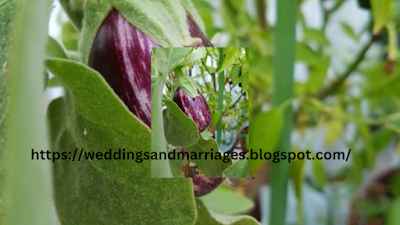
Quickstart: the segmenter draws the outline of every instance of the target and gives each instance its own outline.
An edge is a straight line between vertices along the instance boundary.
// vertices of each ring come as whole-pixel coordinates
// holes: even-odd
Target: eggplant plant
[[[223,48],[221,54],[227,55],[219,68],[214,68],[214,72],[218,70],[231,74],[226,78],[227,82],[214,89],[207,89],[214,78],[206,71],[213,66],[204,64],[206,60],[214,61],[212,54],[216,55],[218,49],[210,47],[197,47],[193,48],[153,48],[153,79],[154,85],[152,102],[157,101],[155,93],[161,89],[163,96],[162,102],[157,103],[158,110],[163,110],[163,122],[156,125],[152,119],[152,127],[157,126],[156,131],[152,138],[152,143],[158,138],[166,140],[167,144],[158,148],[174,149],[179,152],[188,153],[182,163],[171,163],[171,169],[175,177],[197,177],[216,178],[247,177],[248,166],[244,154],[232,156],[228,152],[224,155],[220,152],[219,145],[213,137],[217,121],[222,121],[222,115],[234,112],[238,112],[238,118],[246,120],[246,114],[240,112],[247,112],[246,101],[240,98],[246,95],[247,91],[245,82],[248,77],[248,65],[245,56],[245,50],[241,48]],[[224,112],[218,110],[216,106],[210,107],[206,99],[213,101],[228,99],[223,95],[218,97],[217,92],[218,88],[227,92],[231,96],[237,94],[235,103],[231,104],[232,100],[225,101]],[[232,70],[238,72],[238,64],[243,65],[246,69],[242,78],[238,78],[239,73],[233,74]],[[235,90],[229,86],[229,80],[234,80],[234,84],[243,84],[242,88]],[[165,86],[156,86],[156,80],[165,75]],[[244,159],[232,164],[232,157]],[[235,107],[238,102],[243,103],[240,108],[235,111]],[[199,168],[197,172],[191,173],[193,166]],[[216,179],[214,183],[219,185],[220,181]],[[205,158],[207,154],[215,156]],[[195,154],[201,157],[190,157]],[[157,112],[153,107],[152,113]],[[195,185],[199,184],[198,180]]]
[[[12,74],[22,77],[31,67],[35,73],[44,69],[40,65],[45,64],[46,88],[50,89],[55,86],[63,90],[63,94],[50,102],[47,111],[50,144],[39,147],[40,143],[45,143],[45,122],[40,120],[32,121],[42,129],[37,132],[38,140],[33,143],[35,149],[46,148],[55,153],[69,155],[75,151],[92,151],[104,154],[108,151],[121,149],[134,153],[135,158],[150,152],[153,146],[152,136],[157,137],[157,131],[162,121],[161,101],[155,104],[160,89],[154,88],[151,63],[152,47],[157,47],[153,54],[155,58],[163,54],[163,47],[212,46],[204,32],[204,26],[191,1],[176,0],[170,1],[139,1],[123,0],[81,1],[59,0],[70,18],[69,22],[74,25],[79,38],[79,48],[75,52],[67,51],[64,43],[48,37],[46,49],[33,57],[45,42],[43,32],[38,35],[30,31],[37,26],[41,27],[40,31],[46,31],[46,27],[35,19],[48,17],[46,3],[34,5],[27,1],[15,1],[8,0],[0,2],[0,15],[8,26],[4,28],[5,40],[14,33],[10,32],[14,10],[18,12],[18,25],[31,22],[34,27],[15,31],[16,46],[27,47],[21,51],[16,47],[12,48],[15,58],[25,56],[32,60],[22,72],[12,64]],[[32,224],[37,224],[41,221],[50,221],[48,209],[52,209],[52,197],[54,192],[54,207],[57,213],[57,218],[61,225],[86,224],[217,224],[226,223],[231,225],[233,220],[248,224],[259,224],[256,220],[248,216],[227,216],[219,217],[210,211],[209,204],[198,197],[209,193],[222,183],[223,178],[213,179],[198,178],[194,180],[189,178],[179,179],[158,179],[150,177],[173,177],[167,160],[145,160],[140,163],[136,160],[94,160],[79,156],[79,160],[55,160],[51,168],[37,166],[36,162],[31,160],[26,164],[32,167],[31,173],[52,172],[52,179],[40,177],[39,185],[33,185],[36,191],[43,186],[42,198],[46,207],[35,207],[46,210],[32,217]],[[11,201],[19,192],[14,192],[12,184],[21,184],[18,179],[15,167],[7,167],[11,172],[12,182],[6,182],[6,211],[0,203],[0,223],[17,222],[25,223],[28,219],[14,216],[15,206],[23,206],[31,213],[30,206],[39,204],[37,200],[25,205],[23,200],[16,205]],[[154,84],[164,87],[165,71],[169,72],[170,67],[157,63],[158,76]],[[43,80],[31,77],[34,93],[33,97],[41,96]],[[28,48],[24,40],[28,36],[39,44]],[[166,152],[164,141],[156,140],[155,146],[162,144],[165,147],[156,150]],[[2,64],[7,68],[8,57],[1,57]],[[202,146],[214,145],[210,141],[202,139]],[[199,136],[196,124],[192,121],[196,136],[198,140]],[[24,127],[15,122],[14,130],[20,130]],[[24,176],[26,183],[36,176]],[[29,109],[34,109],[35,102],[29,102]],[[26,8],[32,9],[25,18]],[[35,117],[41,113],[32,110]],[[36,219],[44,214],[45,220]],[[157,164],[164,166],[162,172]],[[3,221],[3,211],[6,215]]]

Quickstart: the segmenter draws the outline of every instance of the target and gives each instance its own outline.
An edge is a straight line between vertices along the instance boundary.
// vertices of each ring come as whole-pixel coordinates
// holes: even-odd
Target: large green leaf
[[[203,139],[200,135],[199,141],[194,145],[190,146],[187,150],[190,155],[190,160],[199,166],[199,168],[203,174],[207,177],[212,178],[222,177],[222,172],[232,163],[230,157],[227,157],[223,163],[224,157],[222,154],[218,152],[218,145],[214,139]],[[196,154],[196,159],[191,157],[193,152],[197,153]],[[216,157],[217,154],[221,154],[221,159]],[[205,159],[206,155],[204,154],[208,152],[207,159]],[[211,159],[211,155],[213,155],[213,159]]]
[[[54,150],[61,152],[70,152],[76,149],[84,149],[85,151],[108,152],[111,148],[114,152],[120,149],[125,149],[126,152],[145,152],[149,153],[150,149],[150,129],[130,112],[104,80],[101,75],[82,64],[73,61],[52,59],[47,61],[47,67],[58,79],[63,85],[67,92],[66,110],[65,117],[66,122],[62,132],[68,132],[72,134],[68,140],[68,146],[73,148],[65,148],[66,144],[56,142]],[[116,180],[123,181],[128,179],[137,178],[150,177],[150,161],[146,160],[141,163],[137,163],[132,160],[90,160],[88,164]]]
[[[54,179],[56,207],[60,221],[64,225],[84,224],[88,225],[115,224],[163,224],[167,225],[171,224],[184,225],[193,223],[196,216],[192,185],[190,179],[138,179],[134,176],[121,179],[118,173],[111,174],[106,171],[107,168],[100,168],[94,165],[92,161],[82,158],[80,162],[62,161],[56,161],[54,165]],[[57,99],[50,104],[48,116],[51,128],[52,149],[63,152],[76,148],[75,138],[76,134],[74,130],[68,130],[70,105],[63,99]],[[163,200],[168,197],[168,201]]]
[[[207,208],[204,203],[200,199],[196,199],[197,205],[198,221],[194,224],[197,225],[259,225],[261,224],[254,219],[254,218],[247,216],[226,216],[215,213],[207,209]],[[229,208],[229,205],[225,206]]]
[[[208,209],[216,213],[224,215],[234,215],[247,212],[252,209],[254,205],[253,201],[229,188],[224,185],[220,185],[219,187],[212,192],[200,198]]]
[[[175,102],[168,100],[164,100],[164,102],[167,107],[163,112],[164,120],[164,129],[165,137],[168,143],[174,146],[188,147],[194,144],[199,140],[199,136],[197,127],[194,121],[185,115]]]

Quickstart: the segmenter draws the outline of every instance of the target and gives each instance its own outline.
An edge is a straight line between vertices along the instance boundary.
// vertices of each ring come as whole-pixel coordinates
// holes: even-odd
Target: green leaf
[[[94,166],[91,161],[84,159],[78,162],[63,160],[55,162],[54,167],[55,204],[61,224],[66,225],[84,224],[89,225],[128,224],[133,222],[138,225],[153,224],[192,224],[196,217],[192,185],[190,179],[154,179],[150,178],[138,179],[131,177],[124,180],[116,179],[116,174],[111,176],[101,169]],[[53,143],[53,148],[74,149],[75,145],[71,140],[75,134],[65,128],[69,122],[65,120],[68,108],[63,99],[59,99],[52,102],[49,108],[49,116],[51,127],[51,137],[57,141]],[[168,197],[168,201],[164,201],[164,197]],[[175,207],[170,207],[172,203]]]
[[[212,56],[212,57],[217,59],[218,57],[216,52],[217,48],[213,47],[206,47],[207,52]]]
[[[242,67],[242,75],[245,75],[249,73],[249,64],[247,59],[245,58],[243,58],[242,61],[243,62]]]
[[[220,110],[212,114],[212,115],[211,127],[215,127],[213,126],[217,125],[218,122],[221,116],[221,112],[223,111]]]
[[[386,24],[394,15],[394,11],[393,6],[394,0],[371,0],[371,5],[373,17],[374,18],[373,33],[376,34],[380,32],[380,31]]]
[[[222,64],[219,68],[217,72],[218,73],[220,73],[226,69],[230,67],[234,64],[236,64],[239,58],[240,50],[240,48],[233,47],[235,48],[229,48],[229,50],[227,52]]]
[[[203,58],[207,56],[207,52],[206,48],[197,48],[197,50],[193,52],[184,59],[179,65],[179,66],[183,66],[187,64],[192,63]]]
[[[152,48],[152,50],[154,54],[154,66],[161,74],[165,75],[169,74],[170,70],[169,69],[173,66],[170,66],[170,61],[173,55],[173,49],[175,48]],[[173,65],[172,61],[171,64],[172,65]]]
[[[238,82],[235,81],[238,79],[239,71],[238,67],[236,66],[234,66],[230,72],[230,76],[233,84]]]
[[[66,59],[68,58],[63,47],[62,46],[58,41],[53,38],[49,36],[47,40],[46,51],[47,58],[48,57],[59,58]]]
[[[180,64],[187,59],[186,55],[194,48],[172,48],[172,52],[171,59],[169,59],[169,63],[168,72],[174,71],[177,66],[181,66]]]
[[[348,36],[354,40],[354,41],[358,41],[359,39],[353,28],[347,23],[346,22],[342,22],[341,24],[342,28]]]
[[[190,161],[196,164],[204,175],[209,178],[215,178],[222,177],[222,173],[226,168],[232,164],[230,157],[225,158],[218,150],[218,145],[214,139],[205,139],[200,136],[199,140],[196,144],[186,148],[189,153]],[[193,159],[192,155],[198,157]],[[222,157],[217,157],[218,154]],[[196,155],[193,155],[195,151]],[[208,153],[207,155],[204,153]]]
[[[234,215],[247,212],[251,210],[254,206],[254,204],[251,200],[244,196],[223,185],[221,185],[212,192],[200,198],[204,204],[207,208],[215,213],[226,215]]]
[[[297,42],[296,45],[296,60],[306,63],[314,65],[318,65],[320,60],[321,55],[315,51],[309,46],[305,43]]]
[[[197,205],[197,214],[198,214],[197,218],[198,218],[195,224],[196,225],[262,225],[253,218],[248,216],[226,216],[215,213],[209,210],[206,206],[201,199],[196,199]]]
[[[278,143],[283,124],[283,117],[281,108],[277,108],[266,112],[261,112],[256,116],[250,118],[250,148],[254,151],[259,153],[259,151],[261,148],[263,153],[268,152],[273,152]],[[254,159],[250,160],[249,169],[250,175],[253,175],[262,164],[268,162],[265,160],[261,160],[259,156],[258,159]]]
[[[197,127],[194,121],[187,116],[182,111],[175,102],[168,100],[162,100],[168,108],[163,111],[164,123],[164,129],[165,137],[168,143],[174,146],[188,147],[194,144],[199,140],[199,136]]]
[[[70,22],[67,22],[62,25],[62,35],[61,33],[62,42],[64,45],[66,49],[76,51],[78,50],[78,46],[80,38],[80,34],[76,29]]]
[[[99,74],[95,71],[82,64],[72,61],[57,59],[52,59],[45,62],[48,68],[63,85],[66,90],[67,94],[65,110],[65,118],[66,122],[58,135],[63,136],[65,132],[71,134],[69,139],[53,140],[53,151],[64,152],[70,152],[76,149],[83,149],[86,151],[93,151],[106,153],[111,149],[115,151],[119,149],[124,149],[128,152],[150,152],[150,129],[141,121],[131,113]],[[141,163],[137,163],[132,160],[91,160],[90,165],[116,180],[123,181],[127,179],[136,178],[150,177],[150,161],[146,160]],[[73,148],[65,148],[65,146],[71,147]]]
[[[243,75],[239,77],[236,81],[237,82],[235,82],[232,84],[241,83],[249,80],[249,73],[248,72],[245,74],[241,74]]]
[[[329,45],[329,40],[326,38],[324,30],[310,29],[305,29],[304,32],[304,40],[309,41],[313,41],[318,43],[324,46]]]
[[[173,72],[175,72],[176,78],[176,83],[177,87],[180,87],[184,92],[188,94],[193,98],[195,98],[199,96],[197,84],[193,78],[188,76],[183,73],[181,69],[177,69]],[[173,93],[175,93],[175,90],[173,88]]]
[[[225,169],[223,173],[223,177],[228,178],[245,178],[249,177],[249,161],[247,157],[246,158],[238,161],[234,163],[226,169]],[[240,157],[239,155],[238,157]]]
[[[212,138],[213,136],[213,134],[206,130],[207,131],[203,131],[200,135],[205,139]]]
[[[330,64],[330,59],[326,57],[323,57],[319,56],[318,59],[318,63],[314,63],[309,66],[310,70],[309,78],[306,84],[306,86],[307,92],[312,93],[317,92],[322,86],[325,79],[327,75]]]

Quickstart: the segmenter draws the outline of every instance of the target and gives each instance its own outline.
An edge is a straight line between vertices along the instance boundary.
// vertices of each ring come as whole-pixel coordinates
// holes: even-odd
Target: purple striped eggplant
[[[197,89],[199,96],[193,99],[190,95],[185,92],[179,87],[174,94],[173,100],[180,108],[184,113],[196,123],[199,133],[203,132],[211,123],[211,112],[209,107],[203,96],[200,93]]]
[[[94,40],[92,48],[89,57],[89,66],[98,71],[105,79],[128,108],[134,114],[151,128],[151,47],[155,47],[160,46],[132,25],[118,12],[113,10],[104,21],[99,30]]]
[[[151,48],[160,46],[131,24],[117,11],[113,10],[104,21],[95,37],[89,57],[89,66],[98,71],[105,79],[128,108],[134,114],[151,128]],[[212,45],[199,27],[189,15],[187,23],[191,36],[201,38],[202,42],[198,47],[208,47]]]
[[[209,193],[215,189],[223,182],[224,178],[208,178],[203,177],[199,178],[192,178],[193,185],[194,189],[194,193],[196,197],[199,197]]]

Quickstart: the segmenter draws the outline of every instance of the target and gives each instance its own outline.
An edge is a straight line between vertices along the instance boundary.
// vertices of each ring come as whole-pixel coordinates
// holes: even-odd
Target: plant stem
[[[293,80],[295,56],[296,30],[297,4],[298,0],[279,0],[277,3],[277,22],[275,30],[274,47],[274,96],[273,107],[278,107],[286,101],[292,98],[293,94]],[[286,160],[279,163],[272,163],[270,178],[271,183],[270,202],[270,225],[280,225],[285,224],[286,215],[287,187],[290,166]],[[292,107],[285,107],[283,114],[284,118],[284,122],[279,142],[277,148],[282,152],[289,152],[291,147],[292,115]]]
[[[204,62],[202,61],[204,60],[199,60],[201,61],[203,66],[204,66],[207,71],[212,77],[214,90],[217,91],[216,81],[215,74],[216,73],[211,73],[208,69]]]
[[[337,90],[353,72],[357,69],[359,65],[363,60],[370,47],[372,46],[374,40],[372,37],[364,47],[363,47],[354,60],[339,78],[333,82],[329,86],[315,94],[313,95],[317,98],[321,100],[325,99],[327,97],[332,94],[336,92]]]
[[[266,11],[266,0],[257,0],[257,7],[258,21],[262,29],[267,29],[267,23],[265,9]]]
[[[47,137],[45,110],[43,106],[44,74],[44,68],[45,48],[47,37],[48,20],[50,12],[50,1],[43,1],[22,0],[14,2],[18,5],[16,9],[15,20],[12,26],[12,44],[10,48],[10,70],[7,76],[10,98],[9,113],[7,123],[7,136],[4,162],[7,179],[3,190],[4,204],[4,217],[1,222],[11,225],[23,224],[42,225],[54,224],[53,209],[51,169],[50,161],[31,160],[31,150],[39,151],[48,149],[49,145]]]
[[[162,110],[162,103],[163,89],[167,75],[161,73],[155,84],[154,91],[152,95],[152,107],[151,118],[152,118],[151,147],[152,151],[159,153],[162,152],[166,152],[164,128]],[[153,178],[173,178],[171,171],[169,163],[168,158],[165,160],[151,160],[151,173]]]
[[[219,80],[218,87],[218,111],[221,111],[221,113],[217,126],[217,140],[218,146],[221,146],[221,136],[222,132],[221,131],[222,127],[223,109],[223,105],[224,81],[224,72],[226,71],[221,71],[218,76],[218,82]],[[221,68],[222,65],[224,60],[224,52],[223,48],[219,48],[219,63],[218,68]]]
[[[321,11],[322,9],[324,15],[323,26],[323,30],[325,30],[328,22],[330,18],[330,17],[334,12],[340,8],[345,1],[346,0],[337,0],[335,4],[331,9],[327,10],[325,9],[323,5],[322,0],[320,0],[321,7]]]
[[[239,101],[240,101],[241,97],[245,95],[246,93],[247,92],[242,92],[242,93],[234,103],[230,106],[229,107],[228,109],[230,109],[234,108]]]

